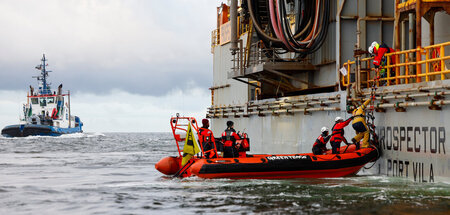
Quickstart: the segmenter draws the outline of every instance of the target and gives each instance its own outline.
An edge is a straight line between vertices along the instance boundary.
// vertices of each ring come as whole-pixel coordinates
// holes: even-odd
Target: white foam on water
[[[53,138],[79,138],[92,137],[105,136],[105,134],[99,132],[96,132],[92,133],[80,133],[64,134],[60,136],[56,137]]]
[[[314,203],[310,206],[317,208],[320,208],[322,206],[318,203]]]
[[[100,132],[96,132],[88,133],[84,132],[86,133],[80,133],[64,134],[60,136],[37,136],[17,137],[6,137],[2,136],[1,135],[0,140],[27,140],[46,139],[50,139],[48,138],[55,139],[59,139],[78,138],[88,138],[95,137],[106,136],[106,135]]]

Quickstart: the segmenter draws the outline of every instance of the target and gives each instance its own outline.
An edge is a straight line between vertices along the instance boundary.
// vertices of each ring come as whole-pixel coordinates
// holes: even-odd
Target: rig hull
[[[382,112],[375,112],[375,119],[376,131],[379,137],[380,147],[383,152],[381,157],[371,169],[361,171],[366,174],[376,174],[408,178],[416,182],[427,182],[450,181],[450,172],[448,164],[450,149],[449,143],[450,129],[450,106],[444,105],[438,110],[430,110],[430,105],[406,107],[401,113],[395,107],[387,108]],[[347,118],[352,115],[343,111],[317,111],[306,114],[300,112],[289,114],[267,114],[263,115],[251,114],[245,117],[222,117],[218,115],[212,118],[212,128],[214,134],[219,134],[225,129],[225,125],[228,120],[234,121],[236,129],[240,130],[245,129],[251,139],[251,153],[303,153],[311,151],[312,144],[320,134],[319,129],[323,126],[332,127],[334,118],[338,116]],[[306,96],[311,98],[318,97],[335,97],[340,94],[342,99],[335,106],[343,106],[345,110],[347,96],[345,92],[336,92]],[[345,136],[349,140],[356,135],[352,127],[345,127]],[[424,97],[415,99],[413,105],[422,102],[429,102],[428,98]],[[383,90],[400,90],[409,86],[387,87]],[[438,84],[449,85],[450,81],[445,81]],[[396,104],[397,100],[391,100],[389,104]],[[429,86],[430,84],[422,84],[421,87]],[[268,103],[266,99],[260,104]]]
[[[312,144],[320,134],[320,128],[324,126],[332,128],[336,116],[347,118],[352,115],[349,106],[360,103],[371,96],[371,91],[376,81],[374,109],[376,131],[380,139],[380,144],[383,154],[370,170],[361,170],[365,174],[375,174],[407,178],[416,182],[450,182],[450,120],[450,71],[450,57],[450,30],[447,26],[450,21],[450,1],[440,1],[438,7],[427,1],[411,1],[401,4],[397,1],[370,1],[333,1],[330,12],[331,16],[328,34],[322,46],[315,52],[298,62],[283,62],[282,57],[294,56],[293,53],[281,55],[280,59],[273,60],[261,47],[260,41],[263,37],[254,29],[237,35],[240,51],[236,55],[230,54],[231,42],[222,42],[223,34],[216,38],[217,42],[212,45],[213,61],[213,81],[211,89],[212,101],[206,116],[211,119],[211,130],[217,136],[225,130],[227,121],[233,121],[236,130],[244,130],[252,140],[250,153],[255,154],[273,153],[280,154],[305,153],[311,152]],[[392,80],[382,82],[375,80],[380,71],[374,69],[373,62],[368,54],[362,54],[374,40],[385,44],[396,50],[386,64]],[[430,25],[423,13],[416,12],[430,7],[445,9],[435,13]],[[349,125],[345,130],[345,135],[348,140],[355,136],[355,131]],[[217,27],[219,31],[226,28],[226,23]],[[410,10],[412,6],[417,6],[419,10]],[[421,2],[421,6],[411,4]],[[267,42],[263,47],[271,46]],[[276,51],[281,50],[276,47],[272,47]],[[260,21],[252,19],[253,23]]]

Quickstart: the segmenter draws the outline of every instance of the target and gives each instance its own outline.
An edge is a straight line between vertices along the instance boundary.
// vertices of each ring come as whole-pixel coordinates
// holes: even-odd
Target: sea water
[[[194,177],[182,179],[174,179],[163,175],[154,168],[154,164],[164,157],[178,154],[171,133],[85,133],[51,137],[0,138],[0,214],[198,214],[327,214],[450,214],[450,185],[445,183],[415,183],[407,179],[370,175],[361,175],[354,177],[319,179],[260,180],[202,179]]]

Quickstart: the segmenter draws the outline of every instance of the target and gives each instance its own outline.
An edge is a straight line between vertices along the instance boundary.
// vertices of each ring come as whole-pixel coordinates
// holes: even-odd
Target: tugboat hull
[[[38,136],[59,136],[63,134],[77,133],[82,131],[81,127],[69,128],[60,128],[52,126],[43,125],[25,124],[19,124],[17,125],[13,125],[7,126],[3,129],[2,130],[1,134],[6,137],[15,137]]]

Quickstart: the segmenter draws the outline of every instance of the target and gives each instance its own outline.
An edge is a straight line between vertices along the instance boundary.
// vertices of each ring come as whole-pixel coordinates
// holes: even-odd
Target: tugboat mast
[[[42,96],[43,95],[51,94],[50,85],[51,84],[47,84],[47,80],[46,79],[48,75],[48,72],[52,72],[46,70],[46,63],[45,63],[47,59],[45,58],[45,54],[43,54],[43,58],[41,59],[42,63],[35,68],[41,71],[41,75],[39,76],[33,76],[33,78],[37,78],[38,81],[42,81],[41,82],[40,84],[43,86],[39,86],[39,92]]]

